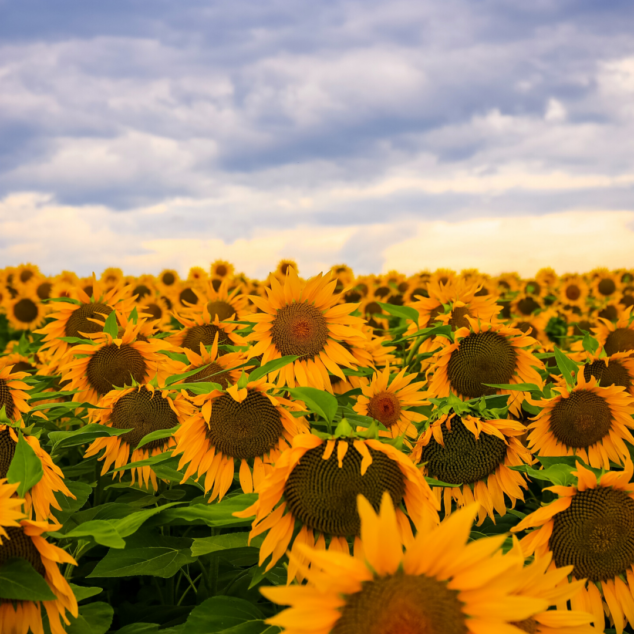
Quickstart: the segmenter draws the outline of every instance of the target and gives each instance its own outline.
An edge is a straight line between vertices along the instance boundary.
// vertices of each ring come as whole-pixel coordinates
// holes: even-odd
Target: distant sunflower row
[[[55,430],[77,435],[89,424],[93,434],[71,459],[101,461],[100,474],[154,494],[171,472],[181,484],[197,483],[210,505],[240,492],[257,497],[234,516],[252,521],[248,538],[259,541],[259,564],[267,571],[283,564],[288,585],[262,591],[271,602],[291,607],[268,620],[291,634],[530,632],[580,634],[634,625],[634,313],[634,274],[598,269],[587,274],[558,276],[547,268],[528,281],[510,273],[492,277],[474,270],[356,277],[345,264],[309,279],[301,279],[296,262],[284,259],[265,281],[250,280],[224,261],[191,270],[184,280],[173,270],[130,278],[114,267],[83,280],[67,271],[51,279],[29,264],[0,271],[0,285],[9,341],[0,362],[0,569],[16,557],[26,559],[45,580],[54,597],[42,601],[53,634],[61,634],[78,606],[67,582],[74,559],[42,536],[58,529],[59,496],[74,498],[62,471],[70,457],[53,451]],[[40,604],[0,597],[0,632],[41,633]],[[40,466],[40,479],[21,495],[12,479],[12,463],[25,442]],[[505,521],[510,532],[490,538],[479,529]],[[66,576],[59,575],[58,563],[67,563]]]

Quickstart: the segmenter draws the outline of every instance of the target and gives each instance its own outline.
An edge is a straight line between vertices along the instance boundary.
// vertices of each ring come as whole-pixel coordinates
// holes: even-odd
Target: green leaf
[[[115,468],[112,473],[115,473],[145,466],[153,466],[163,462],[171,461],[175,464],[178,464],[178,458],[172,459],[171,451],[168,451],[142,460],[129,463],[120,467]]]
[[[118,337],[119,328],[117,320],[116,312],[112,310],[107,317],[104,324],[103,332],[109,334],[113,339],[117,339]]]
[[[91,486],[82,482],[72,480],[67,478],[65,481],[66,486],[76,498],[67,497],[60,492],[55,492],[55,497],[62,511],[53,511],[55,518],[61,523],[65,523],[70,516],[81,509],[85,505],[93,490]]]
[[[541,388],[534,384],[530,383],[508,384],[483,384],[482,385],[499,389],[511,391],[518,391],[537,392],[541,394]]]
[[[206,364],[183,373],[173,375],[167,378],[165,382],[165,387],[172,386],[180,381],[193,375],[198,373],[204,369],[210,366],[212,364]],[[189,361],[185,355],[185,363],[189,365]],[[181,389],[178,385],[176,389]]]
[[[133,310],[131,312],[129,316],[130,321],[134,324],[137,324],[138,320],[138,313],[136,305]]]
[[[569,389],[571,389],[575,386],[578,369],[578,365],[555,346],[554,349],[555,357],[557,365],[563,376]]]
[[[287,388],[290,393],[296,398],[304,402],[308,409],[313,412],[324,418],[331,424],[338,409],[338,401],[334,396],[327,392],[311,387],[298,387],[296,388]]]
[[[131,429],[118,429],[99,424],[89,424],[72,431],[65,431],[53,432],[49,434],[49,440],[54,442],[53,451],[62,448],[76,446],[90,443],[98,438],[112,436],[118,436],[127,433]]]
[[[80,606],[78,618],[70,617],[71,624],[66,627],[66,634],[106,634],[112,623],[114,615],[114,610],[112,606],[104,602],[94,602],[86,605]]]
[[[183,634],[213,634],[235,632],[241,632],[233,628],[255,621],[262,623],[264,616],[256,606],[249,602],[239,598],[226,596],[215,596],[205,601],[194,609],[187,620]],[[254,630],[243,630],[241,634],[251,634]],[[264,625],[262,629],[254,631],[261,632],[268,626]]]
[[[412,322],[417,323],[419,318],[419,314],[417,310],[409,306],[399,306],[387,303],[379,302],[378,303],[384,311],[393,316],[414,321]]]
[[[128,515],[122,519],[114,520],[113,523],[117,531],[122,537],[126,537],[134,533],[150,518],[170,508],[180,504],[179,502],[174,502],[158,507],[141,511]]]
[[[580,463],[587,467],[584,462],[580,457],[572,456],[557,456],[551,457],[541,456],[537,456],[538,461],[545,467],[549,467],[553,465],[561,464],[565,464],[576,468],[576,463]]]
[[[583,337],[582,344],[585,351],[592,355],[596,353],[599,347],[599,342],[586,331]]]
[[[205,524],[211,527],[245,526],[253,523],[251,518],[245,519],[234,517],[232,513],[243,511],[254,503],[257,498],[257,494],[242,494],[225,498],[222,502],[209,504],[194,504],[188,507],[181,507],[177,509],[169,509],[163,512],[160,518],[163,523],[180,524],[187,524],[193,522]]]
[[[60,337],[59,339],[68,343],[75,344],[83,344],[98,345],[94,341],[89,339],[78,337]]]
[[[88,587],[80,586],[70,583],[71,588],[78,602],[82,601],[97,595],[101,593],[104,589],[97,587]]]
[[[80,305],[83,303],[82,302],[76,299],[68,297],[59,297],[57,298],[50,298],[42,300],[40,301],[43,303],[56,302],[71,303],[76,305]]]
[[[88,578],[101,577],[127,577],[144,575],[165,578],[169,578],[175,575],[183,566],[194,562],[195,558],[191,556],[189,549],[178,549],[167,547],[148,547],[144,548],[127,548],[123,550],[110,550],[106,556],[100,560]]]
[[[448,487],[453,488],[463,486],[460,484],[456,484],[446,483],[436,479],[436,478],[426,476],[425,479],[430,486],[444,487]]]
[[[509,469],[525,473],[531,477],[537,479],[550,482],[556,485],[568,486],[576,483],[578,479],[570,473],[576,468],[565,464],[554,464],[543,470],[538,470],[528,465],[522,465],[510,467]]]
[[[179,390],[183,389],[188,390],[192,392],[197,395],[202,394],[207,394],[215,390],[224,391],[221,385],[216,383],[210,382],[196,382],[194,383],[183,383],[176,386]]]
[[[300,358],[294,355],[288,355],[268,362],[250,373],[249,378],[250,382],[256,381],[270,373],[277,371]]]
[[[29,562],[24,559],[18,558],[11,558],[0,566],[0,599],[13,600],[36,601],[42,601],[55,600],[56,598],[49,586],[44,579],[33,567]]]
[[[84,522],[75,528],[66,533],[53,532],[51,535],[56,538],[75,539],[92,539],[95,543],[115,549],[123,549],[125,546],[125,542],[115,527],[110,520],[101,520],[91,520]]]
[[[249,546],[249,534],[246,532],[237,532],[207,537],[194,539],[191,549],[192,556],[198,557],[209,554],[214,552],[247,547]],[[262,540],[260,535],[252,540],[251,544],[254,548],[260,544]]]
[[[42,463],[29,444],[24,438],[21,431],[18,429],[18,440],[13,457],[7,472],[7,479],[10,484],[20,483],[17,492],[18,496],[22,498],[35,485],[40,481],[43,476],[43,470]]]
[[[153,441],[171,437],[178,429],[181,425],[178,425],[170,429],[158,430],[150,433],[143,437],[139,443],[136,448],[137,449]]]

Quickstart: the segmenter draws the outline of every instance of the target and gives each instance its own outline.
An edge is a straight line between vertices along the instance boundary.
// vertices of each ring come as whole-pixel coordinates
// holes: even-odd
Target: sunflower
[[[184,423],[193,413],[193,406],[182,394],[165,389],[155,389],[150,383],[133,388],[112,390],[100,399],[100,409],[91,409],[89,414],[91,422],[119,429],[131,429],[123,435],[98,438],[86,449],[85,458],[98,454],[104,448],[104,453],[97,459],[105,461],[101,474],[106,474],[112,465],[116,468],[160,454],[176,446],[174,436],[151,441],[140,448],[136,448],[144,436],[155,431],[172,429]],[[151,484],[154,491],[158,489],[156,475],[148,465],[131,469],[132,485],[138,476],[139,485],[149,489]],[[120,479],[124,472],[119,472]]]
[[[451,325],[453,330],[463,327],[468,327],[469,323],[466,318],[470,316],[483,321],[489,321],[498,314],[500,308],[493,297],[476,295],[481,286],[476,282],[467,282],[459,278],[454,278],[445,283],[433,281],[427,285],[428,298],[422,298],[410,305],[419,312],[418,324],[412,324],[408,329],[408,333],[431,326],[438,325],[434,322],[439,318],[445,323]],[[445,306],[450,308],[445,316]]]
[[[40,326],[44,320],[48,311],[46,306],[41,302],[32,286],[23,286],[15,296],[6,301],[5,305],[7,320],[12,327],[17,330],[33,330]]]
[[[256,323],[251,338],[257,342],[248,353],[249,359],[262,354],[262,363],[288,355],[297,355],[300,359],[269,375],[269,381],[278,377],[277,386],[312,386],[333,392],[328,373],[344,378],[340,365],[356,370],[355,358],[341,345],[365,337],[360,329],[364,320],[350,315],[357,306],[353,304],[335,305],[338,298],[332,294],[336,283],[329,274],[317,276],[305,283],[300,281],[294,269],[290,268],[282,286],[275,277],[271,278],[271,289],[266,289],[267,299],[255,296],[250,297],[253,303],[264,312],[251,315],[244,318]]]
[[[13,373],[18,372],[25,372],[28,374],[33,374],[36,370],[32,359],[18,352],[10,353],[5,352],[5,356],[0,357],[0,368],[11,366]]]
[[[58,303],[53,314],[48,315],[53,320],[36,332],[45,335],[40,350],[50,350],[54,358],[60,361],[73,345],[61,339],[72,337],[80,338],[86,335],[101,332],[106,318],[115,307],[122,312],[129,313],[134,307],[134,300],[126,295],[127,291],[120,287],[115,287],[108,291],[104,290],[104,285],[93,276],[89,279],[91,295],[86,294],[85,288],[77,288],[77,296],[81,304],[69,303]]]
[[[581,275],[568,275],[563,278],[558,290],[558,298],[562,305],[567,306],[577,306],[583,309],[586,305],[586,301],[589,294],[589,287]]]
[[[51,298],[51,292],[53,285],[53,281],[51,278],[43,277],[37,279],[33,284],[34,291],[37,296],[39,300],[45,300]]]
[[[509,325],[520,330],[524,333],[531,336],[538,341],[537,347],[539,350],[540,344],[548,344],[550,340],[546,332],[546,328],[551,318],[558,314],[552,309],[547,309],[536,314],[522,317],[512,321]]]
[[[521,285],[521,279],[517,273],[503,273],[492,280],[501,294],[518,291]]]
[[[66,486],[63,481],[64,475],[60,468],[55,464],[47,452],[42,449],[36,436],[24,435],[24,439],[29,445],[41,463],[43,474],[41,479],[30,489],[25,498],[25,506],[27,514],[31,515],[32,510],[36,520],[47,521],[51,516],[51,507],[60,511],[62,510],[55,497],[55,492],[61,492],[64,496],[75,499],[75,497]],[[4,425],[0,425],[0,479],[5,478],[14,455],[18,440],[18,435],[14,428]]]
[[[145,301],[140,302],[139,313],[146,318],[150,322],[154,323],[159,328],[165,328],[170,325],[171,317],[170,312],[171,308],[164,296],[155,296],[150,298],[145,298]]]
[[[559,568],[572,565],[572,578],[588,580],[572,601],[572,608],[593,613],[596,631],[604,631],[604,612],[609,613],[618,633],[622,632],[626,623],[634,624],[634,601],[631,592],[634,587],[634,490],[632,461],[627,459],[624,471],[609,471],[598,476],[578,462],[576,473],[578,481],[577,486],[554,486],[547,489],[556,495],[557,499],[527,516],[511,531],[515,532],[536,528],[522,539],[522,548],[530,555],[535,553],[536,557],[552,556],[553,564]]]
[[[549,267],[545,267],[540,269],[537,273],[535,277],[535,281],[546,291],[546,295],[550,291],[554,289],[558,282],[559,277],[553,268]]]
[[[634,397],[634,360],[629,352],[619,352],[606,357],[597,352],[593,355],[587,355],[585,364],[583,368],[585,381],[589,381],[591,377],[595,377],[598,383],[602,387],[621,386]]]
[[[279,278],[284,279],[286,276],[289,268],[293,268],[299,274],[299,269],[296,261],[291,259],[282,259],[277,265],[276,269],[273,274]]]
[[[208,279],[208,275],[202,267],[193,266],[195,267],[191,267],[188,273],[187,282],[191,283],[195,285],[200,285]]]
[[[180,279],[178,272],[176,270],[168,269],[164,269],[159,275],[157,279],[158,284],[164,289],[173,289],[178,286]]]
[[[233,385],[224,392],[216,390],[193,399],[198,409],[176,433],[177,446],[173,455],[183,454],[178,469],[189,463],[182,482],[194,474],[199,478],[205,475],[204,486],[206,494],[213,488],[209,501],[223,498],[233,481],[235,469],[235,460],[239,461],[239,477],[242,490],[248,494],[259,488],[263,479],[295,436],[309,431],[304,418],[295,418],[291,412],[299,409],[297,405],[288,400],[270,393],[272,386],[263,379],[249,383],[243,388]],[[221,384],[229,380],[230,374],[226,372],[219,375]]]
[[[58,563],[76,565],[75,560],[61,548],[47,542],[42,536],[46,532],[60,530],[62,525],[24,519],[24,514],[16,510],[18,501],[20,507],[24,504],[24,500],[17,498],[9,499],[18,487],[0,480],[0,507],[3,511],[0,515],[0,568],[8,561],[15,558],[25,559],[44,579],[56,599],[43,602],[0,600],[0,630],[5,634],[40,634],[44,632],[42,620],[41,605],[45,608],[48,618],[51,634],[65,634],[66,629],[62,623],[68,624],[67,611],[76,618],[78,614],[77,601],[67,581],[59,570]]]
[[[4,406],[7,418],[16,421],[22,418],[22,415],[30,411],[30,407],[28,403],[29,394],[24,391],[32,388],[21,380],[29,375],[27,372],[13,372],[12,366],[7,366],[0,368],[0,409]]]
[[[217,317],[220,322],[231,320],[242,321],[245,315],[248,302],[246,296],[240,293],[240,289],[237,287],[230,291],[229,286],[231,281],[228,277],[218,281],[220,282],[216,289],[213,284],[213,280],[207,282],[207,284],[198,291],[200,302],[204,302],[213,322]],[[198,315],[201,312],[198,306],[190,311]],[[187,309],[183,313],[187,314]]]
[[[438,283],[445,284],[455,279],[457,276],[456,272],[450,269],[444,268],[435,270],[430,276],[428,282],[434,284]]]
[[[200,368],[200,371],[183,379],[185,383],[206,382],[213,382],[221,385],[224,390],[230,385],[236,383],[240,377],[241,371],[237,368],[244,364],[246,357],[242,352],[219,355],[218,347],[219,333],[216,333],[212,346],[209,350],[200,342],[198,354],[188,348],[182,348],[190,364],[178,372],[185,373]],[[195,395],[190,392],[190,397]]]
[[[396,376],[390,376],[390,368],[388,365],[384,370],[373,375],[371,382],[366,379],[361,384],[362,394],[358,396],[357,401],[353,408],[359,414],[373,418],[383,424],[388,430],[387,434],[393,438],[403,434],[415,438],[419,432],[413,423],[423,421],[423,415],[410,410],[409,408],[427,404],[423,390],[424,382],[411,382],[418,377],[417,373],[406,375],[406,369],[401,370]]]
[[[425,475],[433,477],[443,482],[461,486],[455,487],[434,487],[434,492],[444,503],[445,515],[451,514],[453,500],[459,508],[476,501],[480,503],[479,514],[479,525],[489,516],[495,523],[495,511],[502,517],[506,512],[505,495],[510,498],[513,508],[518,499],[524,500],[523,490],[528,487],[522,474],[509,468],[533,462],[531,454],[520,441],[526,430],[522,423],[511,420],[488,420],[469,415],[444,414],[430,424],[417,441],[412,457],[415,462],[422,462]]]
[[[191,350],[195,352],[199,351],[201,345],[212,346],[217,336],[220,345],[228,345],[243,346],[247,345],[246,341],[234,332],[238,328],[238,324],[233,324],[235,317],[229,317],[221,322],[217,312],[212,319],[209,311],[208,304],[204,304],[202,311],[194,311],[190,310],[182,314],[173,313],[174,318],[185,327],[169,337],[167,341],[173,345]]]
[[[430,373],[434,373],[429,382],[428,397],[446,397],[451,392],[463,399],[470,399],[498,393],[509,394],[509,405],[512,413],[519,414],[525,397],[524,392],[501,390],[485,386],[485,384],[507,384],[532,383],[541,387],[543,381],[537,369],[544,366],[532,353],[524,348],[536,346],[536,340],[523,334],[520,330],[497,323],[478,322],[471,317],[466,317],[472,328],[460,328],[454,334],[454,344],[443,338],[438,338],[441,348],[432,358]]]
[[[80,287],[78,283],[74,283],[63,280],[55,279],[52,283],[49,295],[49,298],[70,298],[78,300],[79,296]],[[54,305],[59,307],[59,304]]]
[[[262,594],[273,602],[292,606],[266,621],[272,625],[281,626],[285,634],[393,634],[426,633],[475,634],[510,633],[518,631],[509,624],[520,619],[527,619],[547,609],[549,600],[525,596],[513,596],[498,581],[502,575],[507,582],[516,581],[523,573],[516,567],[517,557],[503,556],[499,551],[505,536],[490,537],[467,543],[477,505],[472,505],[448,518],[439,526],[420,531],[403,552],[403,541],[400,534],[398,517],[389,494],[383,494],[378,514],[377,506],[360,495],[358,502],[362,557],[353,557],[341,552],[324,552],[303,543],[291,557],[291,563],[301,567],[308,580],[308,586],[299,585],[261,588]],[[310,569],[301,564],[310,562]]]
[[[23,499],[17,498],[16,493],[19,483],[9,484],[5,478],[0,478],[0,547],[3,538],[8,538],[6,527],[20,527],[19,521],[26,516],[22,509],[24,503]]]
[[[141,304],[152,299],[157,295],[157,291],[155,278],[151,275],[143,275],[130,281],[131,294],[137,303]]]
[[[520,317],[520,318],[529,316],[544,307],[543,306],[538,296],[525,293],[520,293],[511,303],[511,313]]]
[[[77,391],[72,398],[77,402],[89,402],[95,405],[99,404],[99,399],[114,388],[128,386],[149,381],[157,377],[161,383],[169,376],[179,370],[178,363],[161,353],[166,347],[165,342],[159,339],[149,339],[141,333],[146,321],[139,318],[137,325],[129,321],[116,339],[106,332],[90,334],[90,343],[77,345],[72,350],[71,358],[60,369],[63,379],[69,381],[68,389]]]
[[[634,317],[632,313],[632,307],[623,310],[617,322],[614,324],[604,318],[598,320],[599,322],[593,330],[594,335],[605,350],[606,354],[610,356],[617,352],[629,352],[634,350],[634,327],[632,324]]]
[[[503,575],[487,587],[492,591],[494,584],[500,585],[514,596],[532,597],[546,600],[551,607],[556,606],[560,609],[543,611],[521,621],[513,621],[512,624],[521,631],[536,634],[597,634],[597,630],[589,625],[594,619],[592,614],[584,609],[572,610],[565,609],[568,601],[574,601],[585,583],[584,581],[569,582],[566,577],[572,572],[573,566],[556,567],[552,565],[552,554],[548,552],[545,556],[537,558],[524,567],[525,555],[517,538],[513,536],[513,546],[507,555],[517,558],[517,563],[510,571],[512,578]]]
[[[12,285],[17,289],[33,282],[38,278],[43,277],[38,266],[30,263],[26,263],[15,267],[12,279]]]
[[[234,265],[229,262],[224,260],[218,259],[211,264],[210,271],[212,278],[229,279],[233,277],[235,269]]]
[[[199,304],[201,292],[200,288],[203,282],[195,283],[187,281],[181,283],[178,289],[176,289],[173,295],[169,293],[164,296],[169,298],[173,303],[181,308],[191,308]]]
[[[613,296],[619,291],[622,285],[618,274],[608,271],[608,269],[603,268],[593,271],[594,277],[592,284],[592,290],[593,296],[599,299],[604,299]]]
[[[391,446],[372,439],[340,439],[324,440],[312,434],[299,434],[292,440],[292,448],[284,452],[258,490],[259,498],[252,506],[236,515],[245,518],[255,516],[249,539],[268,531],[260,549],[260,566],[271,555],[267,568],[272,568],[293,541],[292,551],[297,555],[299,544],[307,544],[324,550],[328,538],[330,551],[350,552],[348,538],[353,538],[356,552],[359,546],[360,519],[356,507],[356,495],[363,494],[377,510],[382,496],[387,491],[397,507],[403,502],[413,523],[419,530],[426,525],[438,523],[438,504],[428,484],[408,456]],[[401,509],[397,508],[399,529],[406,543],[412,539],[412,531],[409,519]],[[289,583],[300,570],[292,561],[287,572]],[[302,528],[295,534],[296,521]]]
[[[553,390],[555,397],[530,402],[543,408],[528,427],[530,431],[527,441],[533,453],[543,456],[578,456],[586,463],[597,468],[609,468],[611,460],[620,465],[630,455],[624,440],[634,445],[634,439],[629,428],[634,428],[634,400],[621,386],[599,387],[594,375],[587,381],[584,372],[578,371],[575,387],[570,391],[562,381]]]

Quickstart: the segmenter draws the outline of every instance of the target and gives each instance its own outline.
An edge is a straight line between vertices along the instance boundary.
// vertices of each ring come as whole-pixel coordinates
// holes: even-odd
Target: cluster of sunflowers
[[[585,634],[634,629],[634,271],[597,269],[584,275],[559,275],[547,268],[528,281],[513,273],[492,277],[474,270],[356,277],[345,264],[305,281],[294,261],[284,259],[265,281],[251,280],[223,261],[191,270],[185,280],[173,271],[128,278],[116,267],[82,280],[70,271],[48,278],[30,263],[0,271],[0,334],[6,347],[0,359],[0,634],[204,634],[208,633],[371,634]]]

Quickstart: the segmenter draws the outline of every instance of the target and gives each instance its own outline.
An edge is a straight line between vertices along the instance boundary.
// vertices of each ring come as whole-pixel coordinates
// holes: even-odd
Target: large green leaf
[[[126,577],[147,575],[164,578],[169,578],[176,574],[183,566],[194,562],[195,558],[191,556],[189,549],[178,549],[167,547],[149,547],[145,548],[127,548],[123,550],[110,550],[106,556],[99,562],[88,578],[101,577]]]
[[[192,611],[186,623],[183,634],[215,634],[241,631],[234,628],[255,622],[263,625],[258,630],[243,629],[241,634],[262,633],[267,626],[263,622],[264,616],[256,606],[249,602],[239,598],[226,596],[217,596],[206,600]]]
[[[102,437],[117,436],[127,433],[131,429],[118,429],[99,424],[89,424],[72,431],[65,431],[53,432],[49,434],[49,440],[54,443],[53,451],[68,447],[77,446],[90,443],[97,439]]]
[[[106,634],[112,623],[114,615],[114,608],[105,602],[93,602],[79,607],[79,618],[70,617],[71,623],[66,629],[66,634]]]
[[[256,536],[249,545],[249,534],[246,532],[235,532],[226,534],[194,539],[191,549],[192,555],[196,557],[205,555],[220,551],[225,552],[244,548],[250,546],[256,551],[262,543],[264,535]]]
[[[66,478],[65,481],[66,486],[76,498],[67,497],[60,492],[55,493],[56,499],[62,511],[53,511],[55,517],[60,523],[64,523],[69,519],[72,514],[77,512],[85,505],[93,490],[91,486],[82,482],[76,481]]]
[[[252,371],[249,376],[249,381],[256,381],[270,373],[274,372],[297,360],[300,357],[293,355],[288,355],[271,361]]]
[[[18,429],[18,440],[13,457],[7,472],[7,481],[12,484],[19,483],[17,491],[18,496],[23,498],[28,491],[40,481],[43,476],[43,469],[41,461],[37,456],[32,448],[24,438],[21,431]]]
[[[382,302],[377,302],[385,312],[393,316],[409,320],[418,323],[419,315],[417,310],[409,306],[399,306]]]
[[[254,503],[257,498],[257,494],[243,494],[223,499],[221,503],[201,504],[194,504],[188,507],[183,507],[176,509],[169,509],[161,513],[160,519],[166,524],[168,523],[176,525],[195,522],[212,527],[244,526],[252,523],[252,518],[243,519],[234,517],[233,513],[245,510]]]
[[[513,470],[525,473],[531,477],[537,479],[550,482],[557,485],[569,486],[577,482],[576,477],[572,475],[572,471],[575,471],[575,467],[570,466],[566,464],[554,464],[544,469],[538,470],[526,465],[520,465],[509,468]]]
[[[33,567],[26,559],[14,558],[0,565],[0,599],[13,600],[36,601],[55,600],[55,595],[50,588],[44,579]]]
[[[178,425],[170,429],[163,429],[157,430],[146,435],[141,439],[136,448],[138,449],[151,442],[171,437],[179,429],[180,425]]]
[[[118,333],[119,329],[117,319],[116,312],[112,311],[107,317],[104,324],[103,332],[107,333],[114,339],[118,338]]]
[[[576,384],[576,379],[579,368],[578,364],[576,363],[555,346],[554,349],[555,357],[557,365],[563,376],[569,389],[572,389]]]
[[[111,521],[107,520],[89,520],[81,524],[77,527],[66,533],[55,532],[50,534],[56,538],[75,539],[90,539],[98,544],[112,548],[121,549],[125,547],[125,542]]]
[[[71,589],[72,589],[77,601],[80,602],[87,599],[97,595],[104,591],[99,587],[89,587],[79,586],[70,582]]]
[[[317,414],[331,423],[332,423],[338,407],[338,401],[333,395],[325,391],[310,387],[299,387],[295,388],[287,388],[290,393],[296,398],[303,401],[309,410]]]

